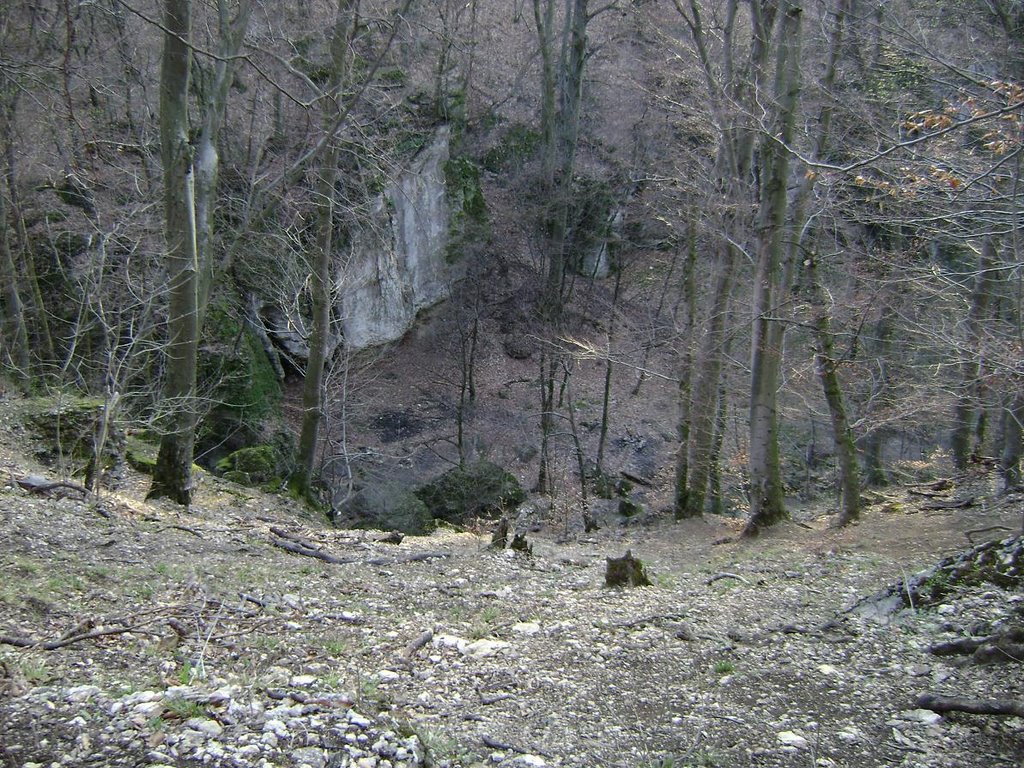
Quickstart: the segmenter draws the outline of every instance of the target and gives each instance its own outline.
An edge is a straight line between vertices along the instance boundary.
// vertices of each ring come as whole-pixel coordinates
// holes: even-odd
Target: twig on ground
[[[720,580],[727,579],[733,579],[748,585],[750,584],[749,580],[738,574],[727,572],[722,572],[717,574],[716,574],[705,581],[705,585],[710,585]]]
[[[51,641],[43,641],[10,636],[0,635],[0,645],[7,644],[15,647],[30,648],[49,651],[59,649],[79,642],[102,637],[139,631],[140,627],[124,627],[117,628],[100,629],[69,637]]]
[[[432,640],[434,636],[433,630],[426,630],[407,646],[403,653],[403,657],[406,662],[410,662],[415,654]]]

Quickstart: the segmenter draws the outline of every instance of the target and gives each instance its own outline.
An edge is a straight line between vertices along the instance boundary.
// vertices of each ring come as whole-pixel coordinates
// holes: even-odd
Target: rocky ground
[[[863,522],[840,532],[812,514],[746,542],[725,519],[610,527],[567,541],[536,507],[521,523],[533,545],[533,555],[490,550],[488,532],[447,531],[390,544],[380,533],[329,529],[285,501],[203,475],[194,509],[144,502],[145,477],[129,476],[119,490],[88,499],[68,487],[29,493],[15,479],[47,471],[17,451],[16,431],[8,425],[0,439],[6,471],[0,492],[0,757],[4,766],[494,766],[842,766],[846,768],[1012,766],[1024,764],[1022,719],[934,713],[913,706],[920,693],[1024,700],[1019,665],[970,665],[928,653],[934,643],[984,632],[1022,618],[1024,595],[989,585],[958,589],[939,605],[880,617],[845,611],[859,600],[952,552],[976,540],[997,537],[1020,526],[1021,501],[995,497],[966,509],[922,509],[931,498],[893,492],[868,509]],[[605,558],[628,550],[645,562],[655,585],[631,590],[604,587]]]

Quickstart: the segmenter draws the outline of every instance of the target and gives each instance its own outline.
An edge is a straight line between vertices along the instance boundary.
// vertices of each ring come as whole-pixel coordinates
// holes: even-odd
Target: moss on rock
[[[100,398],[61,393],[55,396],[39,397],[26,400],[23,406],[23,423],[37,441],[36,457],[73,475],[83,475],[90,484],[95,472],[107,473],[124,463],[126,436],[117,423],[108,423],[104,433],[104,422],[106,415],[106,403]],[[97,445],[102,442],[101,455],[97,456]]]
[[[483,460],[454,468],[416,491],[416,495],[427,507],[432,517],[460,526],[473,518],[497,518],[505,509],[515,506],[525,500],[526,495],[518,481],[514,476],[492,462]]]
[[[262,444],[237,450],[217,462],[216,468],[224,478],[243,485],[258,487],[267,486],[280,487],[288,470],[288,461],[274,445]]]

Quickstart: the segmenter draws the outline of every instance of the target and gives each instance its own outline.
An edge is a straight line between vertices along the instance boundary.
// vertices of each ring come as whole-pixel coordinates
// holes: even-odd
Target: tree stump
[[[652,584],[641,561],[633,556],[628,549],[624,556],[620,558],[606,558],[607,562],[605,581],[605,585],[609,587],[630,586],[634,587],[641,586],[648,586]]]

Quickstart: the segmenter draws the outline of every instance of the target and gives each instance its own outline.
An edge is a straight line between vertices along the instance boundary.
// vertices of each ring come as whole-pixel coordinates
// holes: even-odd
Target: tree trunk
[[[10,199],[10,215],[14,222],[17,238],[17,251],[21,259],[21,273],[28,284],[29,291],[31,323],[26,323],[26,333],[29,337],[30,348],[36,347],[35,359],[50,364],[55,361],[55,348],[49,322],[49,311],[41,290],[30,245],[23,212],[15,180],[16,158],[13,124],[18,94],[5,95],[6,103],[0,116],[0,138],[4,146],[5,169],[3,174]],[[18,260],[11,253],[16,273]]]
[[[312,326],[309,357],[304,378],[302,427],[299,440],[296,471],[291,480],[291,488],[305,498],[312,499],[312,483],[316,468],[323,411],[323,394],[327,352],[331,334],[331,314],[333,293],[334,209],[335,185],[338,174],[339,151],[336,142],[332,140],[323,155],[317,182],[317,201],[318,231],[316,256],[311,275],[312,311]],[[358,0],[338,0],[331,45],[332,67],[329,85],[324,101],[323,125],[328,132],[342,117],[341,88],[348,81],[350,41],[355,31],[355,10]]]
[[[3,303],[4,336],[5,342],[4,351],[9,361],[12,373],[22,390],[27,391],[30,384],[30,356],[24,308],[18,288],[19,279],[10,248],[5,195],[0,188],[0,280],[4,286]]]
[[[880,399],[889,387],[888,357],[891,353],[896,314],[892,307],[885,303],[874,327],[874,339],[872,352],[878,362],[878,373],[874,380],[870,400]],[[885,468],[884,451],[887,427],[875,425],[862,440],[864,469],[864,479],[869,486],[878,487],[887,485],[889,481]]]
[[[1002,447],[1000,463],[1000,471],[1005,491],[1020,489],[1022,482],[1021,474],[1022,440],[1024,436],[1024,392],[1020,388],[1020,382],[1016,381],[1018,388],[1008,399],[1007,403],[1002,412],[1002,427],[1001,431]]]
[[[691,423],[691,403],[693,383],[693,369],[694,331],[696,323],[696,265],[697,243],[695,214],[691,211],[688,226],[687,251],[683,284],[684,318],[681,334],[684,346],[680,367],[678,389],[679,404],[678,433],[679,446],[676,452],[674,513],[677,519],[689,516],[687,507],[689,467],[689,450]]]
[[[974,435],[982,420],[979,410],[983,408],[980,399],[981,388],[983,327],[993,286],[993,267],[996,261],[996,248],[993,239],[990,235],[984,239],[978,258],[978,268],[973,287],[966,325],[966,339],[960,354],[961,381],[954,413],[954,426],[951,438],[951,450],[954,466],[961,471],[966,469],[974,451]]]
[[[540,357],[540,376],[539,380],[541,397],[541,412],[540,417],[541,435],[539,455],[538,478],[535,488],[536,492],[543,494],[550,494],[553,489],[550,461],[550,442],[554,424],[555,392],[554,382],[558,367],[557,357],[546,350]]]
[[[749,472],[751,508],[745,534],[754,536],[760,529],[786,518],[778,441],[777,391],[782,360],[782,326],[772,316],[776,309],[774,297],[789,288],[779,277],[780,263],[784,248],[789,161],[788,146],[792,144],[800,85],[799,60],[802,10],[784,1],[782,24],[777,50],[775,92],[778,105],[777,120],[778,142],[771,138],[762,145],[763,166],[758,235],[758,266],[755,287],[751,374]]]
[[[212,84],[201,105],[202,121],[196,139],[195,169],[196,225],[197,249],[200,269],[198,326],[202,327],[213,279],[214,263],[213,252],[214,214],[220,163],[217,145],[226,109],[228,91],[234,75],[236,58],[245,36],[251,12],[251,0],[239,0],[237,14],[230,19],[227,0],[217,0],[219,24],[219,58],[214,62]]]
[[[815,364],[830,414],[838,466],[841,496],[840,525],[846,525],[858,519],[860,514],[860,483],[856,447],[850,427],[838,374],[838,365],[823,286],[812,257],[807,266],[807,279],[809,284],[814,315],[812,323],[816,344]]]
[[[612,389],[612,381],[614,365],[611,352],[616,326],[616,319],[623,271],[617,267],[612,300],[609,312],[607,343],[605,358],[605,373],[602,397],[602,413],[596,457],[596,472],[599,478],[604,474],[604,456],[610,421],[610,405]]]
[[[726,330],[732,288],[739,259],[737,249],[730,242],[721,242],[720,247],[721,261],[713,295],[713,301],[706,331],[702,343],[695,384],[691,400],[689,445],[681,444],[678,450],[687,452],[686,462],[690,477],[681,491],[677,474],[675,506],[677,517],[697,517],[703,514],[713,456],[717,409],[716,405],[724,357]]]
[[[169,282],[168,335],[163,408],[167,414],[151,488],[146,498],[167,497],[182,505],[188,505],[192,497],[192,465],[197,415],[195,393],[199,331],[198,320],[198,297],[199,269],[197,255],[192,146],[189,141],[188,101],[191,61],[190,32],[191,27],[190,0],[164,0],[164,43],[161,76],[160,118],[162,158],[164,169],[165,236]]]

